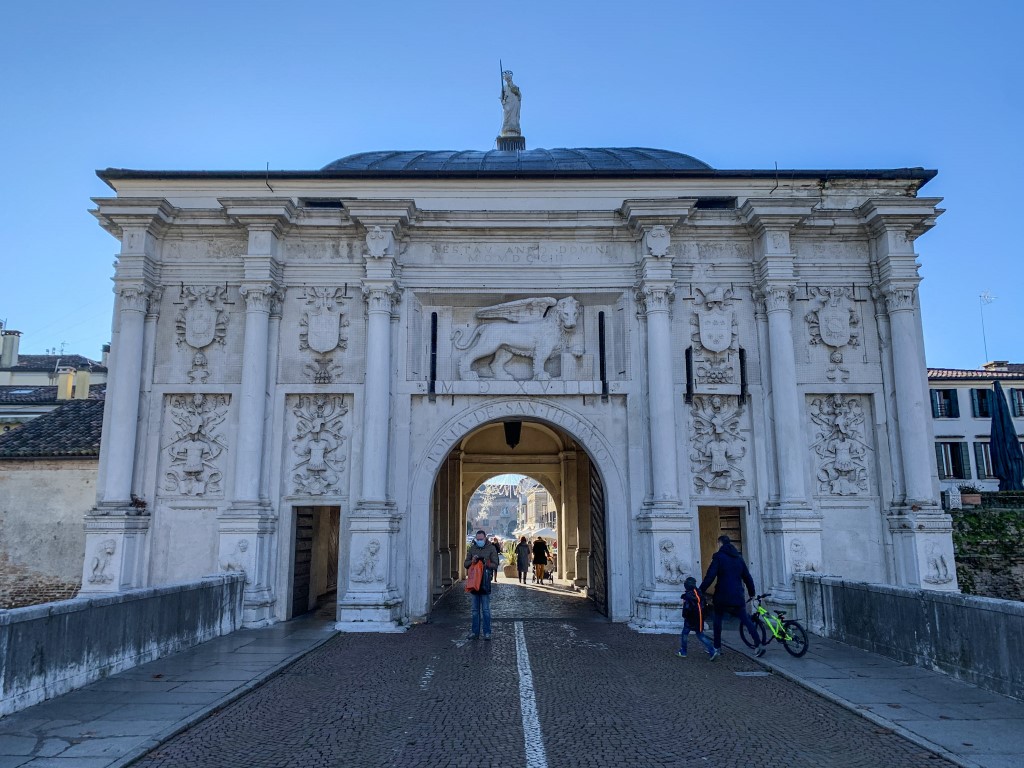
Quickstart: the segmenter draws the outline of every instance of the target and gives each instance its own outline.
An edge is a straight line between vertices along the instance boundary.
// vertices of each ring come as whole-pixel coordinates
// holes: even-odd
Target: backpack
[[[699,631],[703,631],[703,624],[705,616],[707,613],[708,607],[705,597],[697,590],[695,589],[690,592],[684,593],[682,597],[683,601],[682,615],[689,625]]]

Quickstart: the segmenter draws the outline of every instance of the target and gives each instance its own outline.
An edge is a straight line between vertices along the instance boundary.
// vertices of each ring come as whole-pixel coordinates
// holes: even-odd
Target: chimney
[[[4,330],[2,334],[2,352],[0,352],[0,368],[12,368],[18,365],[19,349],[21,332],[14,330]]]
[[[74,367],[62,366],[57,369],[57,395],[56,399],[59,401],[72,399],[73,385],[76,371]]]
[[[110,343],[102,344],[102,351],[101,362],[104,367],[108,367],[109,358],[111,346]]]
[[[1008,370],[1009,361],[997,361],[989,361],[983,365],[983,369],[987,371],[991,371],[1004,372]]]
[[[76,372],[74,378],[74,399],[79,399],[83,400],[89,398],[90,390],[90,372],[87,368]]]

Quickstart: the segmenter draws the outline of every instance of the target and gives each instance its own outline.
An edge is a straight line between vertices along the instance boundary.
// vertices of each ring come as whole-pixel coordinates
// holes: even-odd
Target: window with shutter
[[[979,390],[971,387],[970,392],[972,407],[972,415],[976,418],[980,417],[979,394]]]
[[[948,392],[950,397],[949,406],[949,414],[951,418],[959,418],[960,414],[958,400],[958,390],[954,389],[950,389]]]
[[[946,465],[944,453],[944,444],[937,442],[935,445],[935,449],[937,470],[939,479],[948,479],[948,474],[946,470]]]
[[[940,418],[939,392],[935,389],[931,389],[930,392],[931,405],[933,418]]]
[[[968,443],[964,442],[958,443],[961,468],[961,474],[957,475],[959,477],[965,479],[971,479],[972,475],[970,465],[970,455]]]
[[[1015,388],[1008,389],[1011,411],[1013,417],[1020,417],[1024,416],[1024,390]]]
[[[990,444],[986,442],[974,442],[975,465],[978,479],[990,479],[993,477],[991,457]]]

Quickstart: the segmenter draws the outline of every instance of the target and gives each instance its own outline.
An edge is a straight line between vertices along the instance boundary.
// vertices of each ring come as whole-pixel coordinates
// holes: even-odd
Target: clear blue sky
[[[90,197],[112,194],[93,172],[106,166],[160,169],[291,169],[315,169],[347,153],[379,149],[490,149],[499,124],[497,59],[501,57],[524,90],[523,125],[530,146],[652,146],[686,152],[721,168],[863,168],[926,166],[941,173],[922,193],[946,198],[938,226],[918,241],[928,361],[933,366],[974,366],[983,362],[978,295],[987,288],[999,298],[986,308],[989,358],[1024,361],[1020,292],[1023,281],[1019,188],[1023,174],[1024,2],[881,1],[755,2],[405,2],[127,2],[123,1],[9,3],[0,30],[0,127],[5,167],[0,183],[3,253],[0,316],[23,333],[23,351],[37,352],[66,343],[66,351],[96,356],[109,335],[112,262],[118,247],[87,212]]]

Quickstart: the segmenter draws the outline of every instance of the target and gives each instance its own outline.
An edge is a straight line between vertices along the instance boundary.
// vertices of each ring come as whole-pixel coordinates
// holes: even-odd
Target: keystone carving
[[[190,369],[187,374],[191,383],[204,383],[209,375],[208,360],[204,350],[214,344],[223,345],[226,337],[228,320],[226,290],[226,286],[192,285],[188,286],[182,285],[177,303],[181,306],[175,319],[175,325],[178,345],[190,348],[193,352]]]
[[[865,458],[869,450],[864,433],[865,413],[860,397],[835,394],[812,399],[809,409],[810,416],[817,429],[812,448],[818,456],[816,475],[819,493],[843,496],[857,495],[868,491],[867,468]]]
[[[343,418],[349,411],[341,396],[314,395],[298,397],[292,411],[296,419],[296,429],[292,448],[299,461],[292,467],[295,492],[311,495],[323,495],[336,488],[345,458],[339,450],[346,438],[342,435]]]
[[[459,361],[459,373],[462,380],[476,380],[482,375],[473,370],[474,364],[491,359],[483,368],[484,376],[502,380],[513,380],[514,376],[507,368],[513,357],[520,356],[532,360],[532,380],[547,380],[552,377],[545,371],[545,363],[558,350],[570,351],[577,359],[583,356],[583,348],[572,346],[572,339],[578,320],[580,305],[574,297],[557,300],[548,296],[509,302],[477,310],[474,315],[480,322],[463,342],[466,331],[458,328],[452,333],[453,347],[463,353]]]
[[[740,493],[745,483],[739,461],[746,455],[745,439],[740,432],[740,419],[743,406],[727,404],[726,398],[715,395],[710,397],[695,397],[692,404],[691,467],[696,493]]]
[[[223,474],[219,460],[226,448],[220,428],[227,416],[229,396],[197,394],[188,395],[173,395],[169,397],[168,414],[176,428],[171,440],[164,448],[169,464],[164,476],[164,490],[186,496],[216,497],[221,494]]]
[[[848,346],[853,347],[859,346],[859,317],[854,307],[853,287],[825,287],[808,289],[812,302],[811,309],[804,315],[809,327],[812,345],[822,345],[828,347],[830,365],[825,373],[830,382],[839,379],[844,382],[849,379],[850,371],[843,366],[843,349]]]
[[[316,384],[328,384],[333,382],[343,368],[332,359],[332,352],[347,349],[347,339],[341,331],[350,324],[342,310],[342,302],[341,289],[336,287],[309,287],[304,290],[303,297],[306,307],[300,322],[300,348],[310,351],[314,362],[306,364],[305,368]]]

